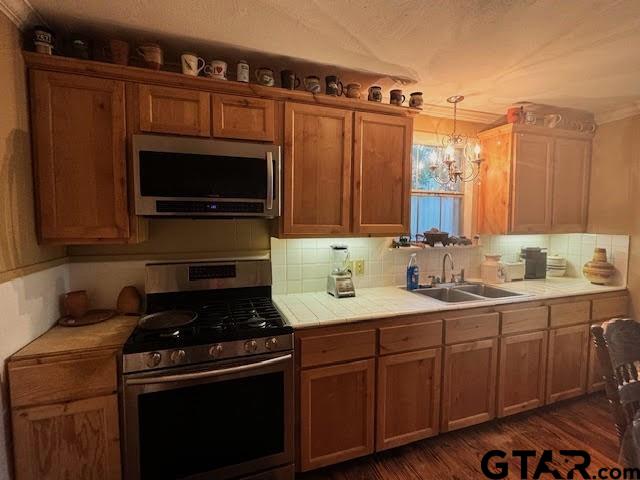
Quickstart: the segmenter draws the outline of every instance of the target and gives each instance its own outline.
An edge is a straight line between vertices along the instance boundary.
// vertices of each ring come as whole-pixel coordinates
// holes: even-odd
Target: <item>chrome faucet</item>
[[[441,282],[446,284],[446,261],[447,257],[448,257],[450,261],[450,266],[452,275],[453,277],[454,266],[454,262],[452,256],[448,251],[447,253],[445,253],[443,257],[442,270]]]

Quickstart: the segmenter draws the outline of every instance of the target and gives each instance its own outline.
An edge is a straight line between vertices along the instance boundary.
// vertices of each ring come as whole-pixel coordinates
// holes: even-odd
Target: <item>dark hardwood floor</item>
[[[617,468],[618,442],[613,423],[604,395],[597,394],[542,408],[536,411],[445,434],[410,445],[296,476],[297,480],[433,480],[446,479],[459,480],[488,478],[481,471],[480,464],[482,456],[489,450],[504,450],[508,453],[509,475],[504,478],[521,479],[519,459],[514,459],[509,455],[512,450],[536,450],[536,459],[528,460],[529,470],[527,478],[531,478],[543,450],[553,450],[554,461],[550,465],[557,469],[564,479],[573,465],[573,461],[565,461],[565,457],[559,454],[559,450],[573,449],[584,450],[591,455],[591,463],[587,471],[594,477],[600,468]],[[554,478],[549,474],[543,474],[540,479]],[[575,479],[583,478],[580,474],[576,474]]]

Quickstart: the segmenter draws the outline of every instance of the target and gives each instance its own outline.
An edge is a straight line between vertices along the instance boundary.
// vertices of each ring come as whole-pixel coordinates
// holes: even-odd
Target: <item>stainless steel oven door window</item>
[[[194,139],[153,135],[133,135],[133,148],[135,192],[135,207],[137,215],[242,216],[257,216],[274,217],[280,214],[281,172],[281,151],[279,146],[261,144],[201,139]]]
[[[130,480],[191,479],[226,479],[294,463],[293,426],[294,421],[293,388],[293,358],[291,353],[252,357],[251,362],[241,361],[218,362],[197,368],[176,368],[125,376],[124,383],[125,478]]]

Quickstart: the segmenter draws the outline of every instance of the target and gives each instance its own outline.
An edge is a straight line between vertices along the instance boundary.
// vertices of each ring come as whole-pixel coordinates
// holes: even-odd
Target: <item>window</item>
[[[421,144],[414,144],[412,151],[412,183],[411,206],[411,236],[427,231],[434,227],[449,234],[458,236],[462,234],[462,214],[464,195],[464,187],[461,181],[451,186],[442,186],[430,177],[429,167],[432,156],[437,154],[442,147],[433,145]]]

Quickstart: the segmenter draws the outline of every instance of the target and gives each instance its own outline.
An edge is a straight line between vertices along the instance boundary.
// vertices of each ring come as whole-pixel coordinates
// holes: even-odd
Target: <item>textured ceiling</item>
[[[443,105],[446,97],[459,92],[467,97],[463,108],[497,113],[513,102],[528,101],[588,110],[596,114],[640,103],[640,0],[300,0],[30,0],[31,4],[49,24],[63,31],[100,32],[143,40],[158,39],[172,51],[197,48],[210,58],[219,57],[233,61],[245,55],[255,64],[262,61],[277,68],[291,63],[304,73],[313,71],[308,62],[337,67],[319,68],[318,74],[332,70],[356,71],[368,73],[371,80],[390,88],[395,78],[415,81],[406,90],[423,90],[426,103]]]

